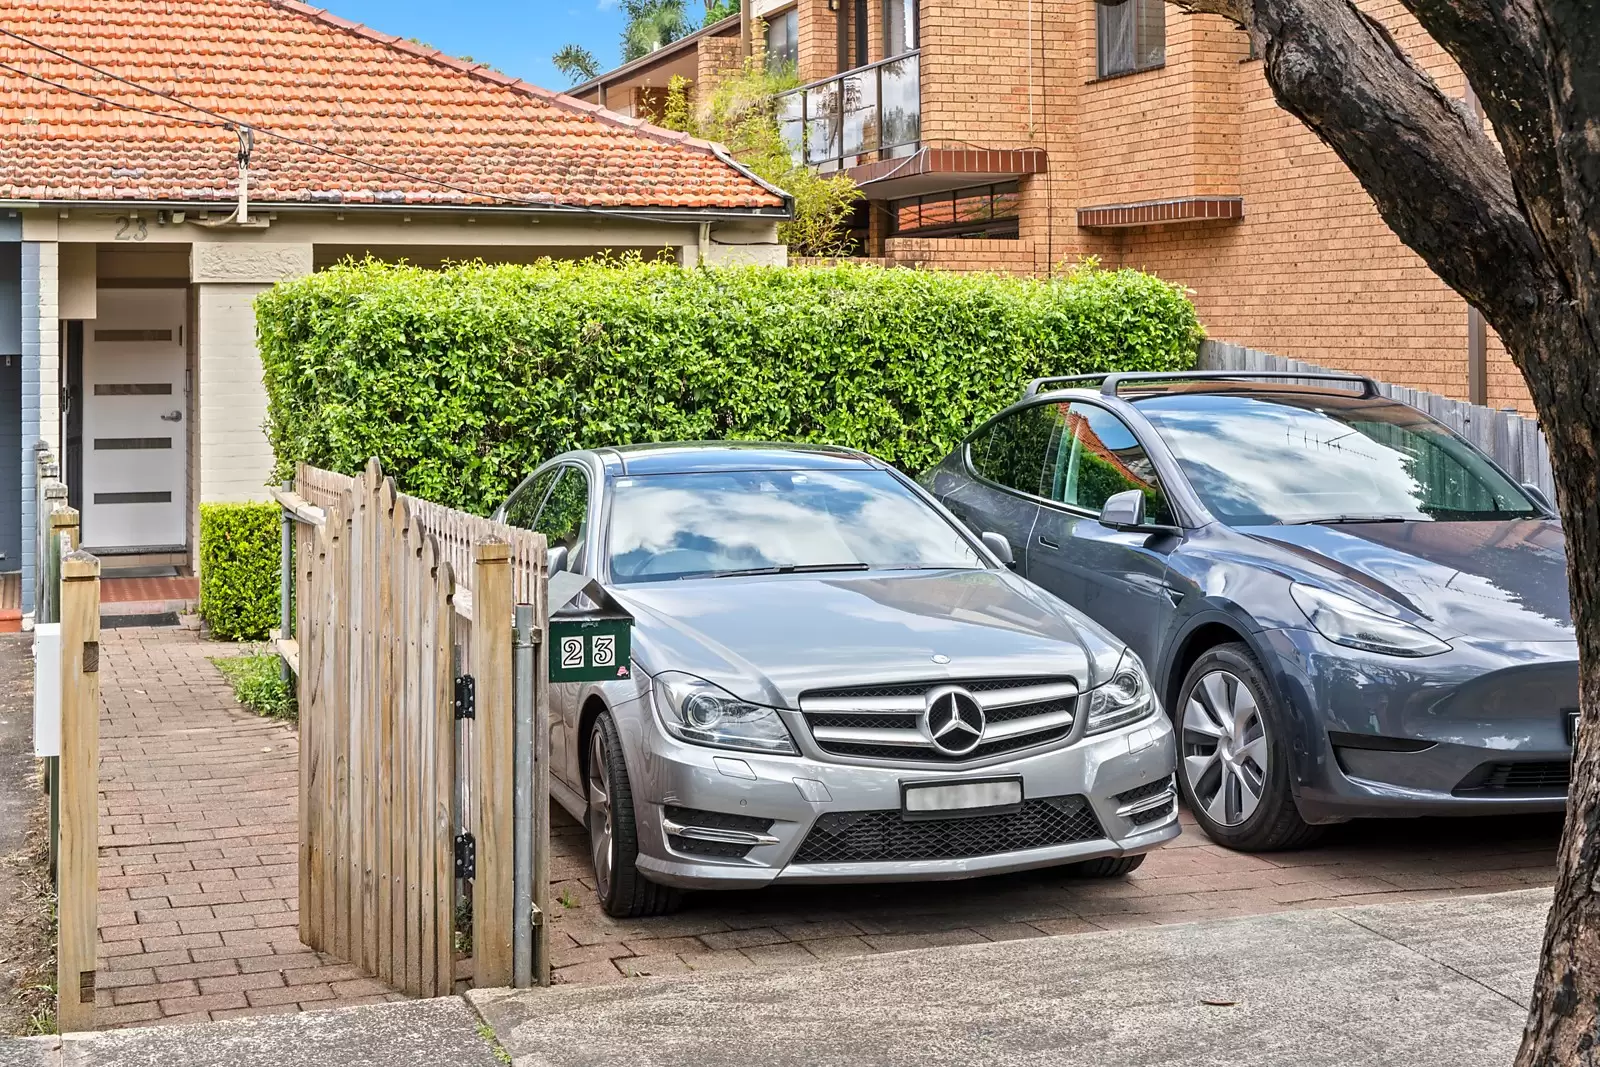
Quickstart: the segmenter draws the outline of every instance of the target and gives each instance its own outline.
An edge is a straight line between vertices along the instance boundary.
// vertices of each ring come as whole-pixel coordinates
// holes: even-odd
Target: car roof
[[[726,470],[806,470],[875,468],[881,465],[866,453],[837,446],[789,443],[720,441],[635,444],[596,449],[595,453],[610,471],[618,474],[639,475],[686,473]]]

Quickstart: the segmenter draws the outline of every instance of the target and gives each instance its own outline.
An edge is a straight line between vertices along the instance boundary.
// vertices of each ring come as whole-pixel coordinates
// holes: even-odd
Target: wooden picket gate
[[[300,706],[300,927],[302,940],[413,996],[449,995],[456,984],[458,904],[470,888],[472,981],[479,987],[549,982],[543,916],[548,914],[548,798],[547,777],[548,704],[543,651],[545,538],[400,494],[375,459],[357,479],[302,465],[290,489],[276,494],[285,511],[287,557],[293,555],[293,632],[280,635],[280,649],[297,675]],[[519,657],[519,669],[532,675],[525,707],[514,706],[513,645],[532,654]]]

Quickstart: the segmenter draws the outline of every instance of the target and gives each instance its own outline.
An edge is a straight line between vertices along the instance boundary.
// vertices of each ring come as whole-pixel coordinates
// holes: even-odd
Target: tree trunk
[[[1600,619],[1600,8],[1595,0],[1400,0],[1464,71],[1494,128],[1495,139],[1400,50],[1386,28],[1348,0],[1168,0],[1182,9],[1225,17],[1251,33],[1276,101],[1314,131],[1351,168],[1394,233],[1494,326],[1524,377],[1548,440],[1565,534],[1579,658],[1580,721],[1554,900],[1518,1067],[1600,1066]]]
[[[1600,347],[1591,342],[1577,315],[1567,315],[1565,329],[1530,330],[1517,338],[1513,353],[1534,394],[1550,448],[1567,543],[1569,580],[1579,649],[1580,726],[1575,748],[1566,824],[1558,858],[1558,873],[1528,1020],[1516,1067],[1562,1067],[1600,1063],[1600,880],[1600,503],[1600,469],[1594,444],[1600,440],[1600,409],[1591,380],[1600,364]]]

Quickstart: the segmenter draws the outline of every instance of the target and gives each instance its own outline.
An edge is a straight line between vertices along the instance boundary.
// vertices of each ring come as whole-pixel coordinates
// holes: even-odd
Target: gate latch
[[[476,869],[476,858],[475,839],[469,832],[455,836],[454,846],[455,878],[463,880],[475,879]]]
[[[454,702],[455,716],[457,720],[475,720],[475,681],[473,675],[459,675],[455,680],[455,697]]]

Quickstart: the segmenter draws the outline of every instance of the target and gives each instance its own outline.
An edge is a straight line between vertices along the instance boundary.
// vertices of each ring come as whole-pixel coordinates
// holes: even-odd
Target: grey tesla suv
[[[1137,657],[1101,627],[1013,573],[911,480],[863,453],[823,447],[691,444],[608,448],[565,454],[540,467],[513,492],[497,516],[548,535],[552,568],[586,575],[634,618],[631,664],[612,680],[552,684],[552,795],[589,829],[599,897],[610,915],[641,915],[671,908],[680,889],[961,877],[1066,864],[1080,874],[1115,877],[1137,868],[1146,851],[1178,834],[1172,731]]]
[[[1178,728],[1181,791],[1206,833],[1232,848],[1266,850],[1308,843],[1319,825],[1357,817],[1559,810],[1565,802],[1577,700],[1577,669],[1562,530],[1538,490],[1518,485],[1472,446],[1427,415],[1381,396],[1366,378],[1193,373],[1096,376],[1036,381],[1022,400],[985,423],[921,481],[972,529],[1003,534],[1018,570],[1125,639],[1146,665]]]

